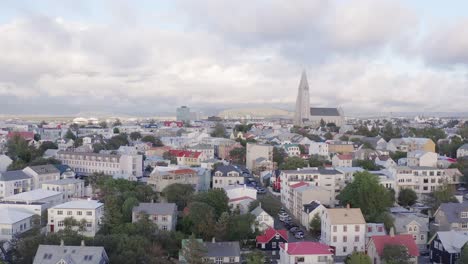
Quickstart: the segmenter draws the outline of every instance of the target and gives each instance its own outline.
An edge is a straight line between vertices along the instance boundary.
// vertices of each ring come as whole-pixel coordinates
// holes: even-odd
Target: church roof
[[[336,108],[325,108],[311,107],[310,110],[310,115],[313,116],[340,116],[339,110]]]

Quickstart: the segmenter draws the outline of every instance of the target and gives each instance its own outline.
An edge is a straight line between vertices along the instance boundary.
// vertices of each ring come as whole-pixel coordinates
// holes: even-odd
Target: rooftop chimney
[[[287,253],[288,249],[288,243],[283,244],[285,245],[285,250]]]
[[[84,247],[85,245],[85,244],[84,240],[81,240],[81,246]]]
[[[392,226],[389,233],[390,237],[394,237],[395,236],[395,232],[393,227]]]
[[[216,243],[216,240],[214,236],[212,239],[212,243]]]
[[[347,209],[350,209],[350,205],[349,202],[346,206]]]
[[[60,246],[64,246],[64,240],[62,238],[60,241]]]

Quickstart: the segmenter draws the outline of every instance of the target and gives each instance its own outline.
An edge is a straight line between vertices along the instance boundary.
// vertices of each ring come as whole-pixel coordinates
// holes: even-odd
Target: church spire
[[[300,81],[298,89],[298,93],[296,103],[295,119],[294,121],[295,125],[301,126],[303,125],[305,121],[309,120],[310,116],[310,104],[309,91],[309,87],[305,70],[302,71],[302,72]]]

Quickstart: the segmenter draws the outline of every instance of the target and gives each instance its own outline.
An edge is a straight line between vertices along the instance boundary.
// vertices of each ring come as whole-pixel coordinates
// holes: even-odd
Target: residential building
[[[353,167],[352,161],[353,163],[353,158],[352,154],[336,154],[338,155],[334,155],[332,159],[332,166],[337,167]]]
[[[269,160],[266,158],[260,157],[262,158],[257,158],[257,159],[253,161],[253,164],[252,173],[257,175],[265,171],[271,171],[276,169],[277,167],[277,163],[272,161],[273,160]]]
[[[0,173],[2,172],[6,172],[8,168],[11,164],[13,162],[11,158],[6,155],[2,154],[0,154]]]
[[[253,188],[249,187],[245,185],[230,185],[232,186],[223,187],[229,200],[228,205],[234,210],[239,210],[240,214],[244,214],[249,212],[249,204],[257,199],[257,190]]]
[[[354,152],[354,145],[352,142],[334,141],[328,140],[330,141],[327,141],[328,146],[328,150],[329,154],[334,154],[338,153],[343,154],[350,153]]]
[[[96,233],[100,229],[102,217],[104,216],[104,204],[94,200],[76,200],[60,204],[55,206],[48,209],[48,232],[56,232],[65,228],[64,220],[71,217],[80,222],[83,220],[86,222],[84,231],[79,231],[85,236],[94,237]],[[74,227],[72,228],[78,229],[78,227]]]
[[[256,237],[256,248],[261,250],[263,251],[267,251],[271,252],[272,257],[276,258],[280,256],[279,255],[278,253],[280,249],[280,245],[281,245],[288,242],[288,231],[283,229],[281,230],[276,230],[272,227],[267,228],[269,229],[264,230],[264,232],[260,235]]]
[[[17,170],[13,171],[0,172],[0,198],[6,197],[31,190],[32,186],[32,178],[21,170]]]
[[[366,223],[366,232],[365,236],[366,240],[365,244],[367,245],[371,237],[376,236],[380,236],[387,235],[385,228],[385,225],[382,223]]]
[[[32,218],[34,214],[24,210],[4,207],[0,207],[0,241],[5,240],[12,240],[13,236],[18,235],[27,231],[32,228]]]
[[[336,197],[339,193],[345,186],[344,174],[338,171],[333,169],[311,168],[302,168],[304,169],[290,170],[285,170],[281,171],[280,177],[281,191],[281,202],[285,205],[289,203],[288,198],[290,198],[290,186],[300,182],[306,182],[329,191],[330,191],[331,201],[324,203],[333,207],[336,203]],[[308,201],[303,203],[306,204],[312,201]],[[299,210],[302,210],[302,204],[301,207]]]
[[[468,144],[465,144],[463,145],[457,149],[457,158],[462,158],[468,156]]]
[[[395,234],[408,234],[412,236],[415,242],[421,251],[425,249],[428,241],[429,227],[429,217],[425,215],[416,213],[413,213],[397,213],[391,215],[394,219]]]
[[[179,121],[188,122],[192,120],[190,110],[190,108],[186,106],[182,106],[176,109],[176,120]]]
[[[431,263],[450,264],[457,264],[461,254],[462,248],[465,247],[468,242],[468,232],[464,231],[452,231],[439,231],[430,239],[429,243],[430,259]]]
[[[52,206],[66,202],[68,200],[66,196],[61,192],[39,189],[23,192],[3,198],[2,201],[9,203],[27,204],[42,203],[47,204],[48,208]]]
[[[210,145],[206,144],[198,144],[188,148],[187,150],[194,152],[201,152],[204,154],[204,158],[207,159],[213,159],[215,155],[214,154],[214,147]]]
[[[312,220],[316,215],[320,218],[321,218],[326,208],[319,202],[318,201],[314,201],[307,204],[304,204],[303,207],[301,219],[301,224],[308,230],[310,230],[310,224]]]
[[[381,166],[388,169],[389,168],[391,168],[397,166],[396,162],[388,156],[386,155],[379,155],[381,156],[377,156],[374,161],[376,165]]]
[[[238,241],[232,242],[218,242],[213,238],[212,242],[204,242],[200,239],[192,240],[200,244],[200,248],[204,248],[204,260],[208,263],[225,264],[223,263],[236,264],[240,264],[241,260],[240,245]],[[189,242],[189,239],[183,239],[181,242],[181,248],[182,248],[179,252],[179,264],[189,264],[183,255],[184,250],[187,246]]]
[[[415,150],[417,151],[409,151],[407,154],[407,166],[414,167],[432,167],[437,168],[438,154],[434,152],[430,152],[419,150]]]
[[[85,191],[84,180],[67,178],[68,179],[64,179],[53,181],[47,182],[42,184],[42,189],[48,190],[57,191],[64,193],[67,199],[76,198],[83,198],[85,195]]]
[[[291,157],[296,156],[296,157],[301,155],[301,152],[298,144],[285,144],[284,143],[283,148],[289,157]]]
[[[321,243],[315,242],[301,241],[303,242],[285,243],[280,245],[280,257],[279,264],[285,264],[308,263],[334,263],[333,256],[333,248],[327,245]]]
[[[110,262],[104,247],[94,246],[85,246],[83,240],[81,246],[65,246],[62,241],[61,245],[39,245],[37,252],[34,259],[33,264],[76,264],[80,263],[85,264],[109,264]]]
[[[400,152],[407,152],[419,150],[424,151],[431,152],[435,152],[435,144],[431,139],[425,138],[395,138],[390,140],[387,144],[387,150],[393,152],[399,151]]]
[[[330,145],[324,142],[310,142],[309,147],[309,155],[318,155],[324,157],[329,157],[329,151],[328,146]]]
[[[119,178],[122,177],[131,180],[135,180],[143,175],[143,162],[142,155],[122,154],[106,154],[86,152],[60,151],[58,153],[58,159],[65,165],[67,165],[77,173],[83,175],[90,175],[94,173],[102,173],[114,176]]]
[[[141,203],[132,209],[132,222],[137,222],[142,216],[142,214],[146,214],[151,221],[157,225],[160,230],[164,230],[171,231],[175,230],[177,222],[177,207],[175,203]]]
[[[273,146],[264,144],[261,144],[247,143],[246,152],[246,167],[251,170],[253,169],[254,161],[259,158],[265,158],[268,160],[272,161],[273,159]]]
[[[32,189],[37,189],[41,188],[42,183],[50,181],[52,181],[60,179],[60,172],[54,165],[48,164],[47,165],[29,166],[22,170],[24,172],[29,175],[32,179],[32,183],[33,187]]]
[[[231,165],[220,165],[214,170],[213,175],[213,188],[222,188],[226,187],[230,185],[239,185],[239,184],[243,185],[244,183],[244,175],[243,177],[242,172],[237,166]]]
[[[371,237],[367,246],[367,253],[371,259],[374,264],[380,264],[385,263],[382,259],[383,254],[385,246],[394,245],[404,246],[407,250],[410,257],[409,263],[416,264],[418,263],[419,250],[412,236],[407,234],[403,235],[395,235],[391,229],[390,234],[383,236],[375,236]]]
[[[192,185],[196,191],[198,189],[198,185],[199,181],[197,172],[193,169],[182,167],[170,167],[172,166],[167,167],[157,166],[151,173],[147,183],[157,192],[162,192],[166,186],[176,183],[187,184]]]
[[[451,231],[449,230],[458,231],[468,231],[468,201],[464,201],[461,203],[442,203],[439,207],[434,214],[434,222],[432,226],[436,231]]]
[[[287,203],[283,204],[292,214],[296,219],[302,219],[303,206],[312,202],[317,201],[322,204],[329,206],[334,206],[333,202],[334,198],[332,195],[331,191],[324,188],[316,186],[311,183],[305,182],[301,182],[294,184],[290,185],[288,194],[286,194],[287,198]]]
[[[345,208],[334,208],[325,210],[321,220],[321,236],[320,241],[334,248],[336,256],[346,256],[354,251],[365,252],[365,243],[366,223],[360,208],[350,208],[349,205]]]
[[[169,152],[177,158],[177,164],[179,165],[192,166],[200,166],[200,165],[202,161],[207,159],[204,153],[202,152],[196,152],[184,150],[170,150]]]
[[[255,231],[257,229],[261,232],[262,232],[270,228],[274,227],[274,218],[270,215],[264,210],[262,208],[260,203],[255,209],[250,212],[250,214],[254,215],[255,218],[255,222],[252,228]]]

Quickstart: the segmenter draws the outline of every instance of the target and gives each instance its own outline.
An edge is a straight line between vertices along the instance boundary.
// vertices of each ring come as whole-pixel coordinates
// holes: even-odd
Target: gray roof
[[[258,206],[253,210],[250,212],[252,215],[258,216],[262,213],[265,212],[267,214],[265,210],[262,209],[261,205]]]
[[[341,174],[343,173],[339,171],[334,169],[325,169],[321,168],[315,169],[304,168],[306,169],[296,170],[283,170],[282,172],[288,173],[307,174],[315,174],[332,175]]]
[[[58,263],[62,259],[66,261],[66,263],[81,264],[98,264],[109,263],[109,261],[106,253],[104,247],[88,246],[71,246],[49,245],[39,245],[33,264],[54,264]]]
[[[441,232],[437,232],[437,236],[441,242],[443,246],[444,249],[449,253],[459,253],[461,252],[461,248],[468,242],[468,233],[460,231],[439,231]]]
[[[0,174],[0,181],[11,181],[28,179],[32,178],[21,170],[14,170],[16,171],[12,171],[2,172]]]
[[[314,201],[308,204],[304,204],[303,207],[303,211],[307,213],[311,212],[321,205],[321,204]]]
[[[231,165],[221,165],[216,168],[215,172],[222,172],[223,176],[227,176],[229,172],[233,172],[232,171],[239,173],[241,176],[242,172],[237,166]]]
[[[153,215],[157,214],[158,215],[172,215],[176,210],[177,212],[177,208],[175,203],[140,203],[138,206],[134,207],[132,211],[135,212],[145,212],[146,214]]]
[[[48,164],[47,165],[43,165],[31,166],[28,167],[38,174],[45,174],[56,173],[60,173],[60,172],[54,165]]]
[[[310,110],[310,115],[313,116],[340,116],[339,110],[336,108],[325,108],[311,107]]]
[[[391,215],[393,216],[395,220],[394,224],[396,233],[407,233],[407,225],[414,221],[419,225],[419,228],[420,232],[429,232],[429,218],[426,216],[418,214],[412,213],[399,213]]]
[[[443,211],[449,223],[468,223],[468,218],[461,218],[460,212],[468,212],[468,202],[464,201],[463,203],[442,203],[438,209],[436,213],[438,213],[438,211]]]
[[[238,241],[234,241],[236,242],[204,242],[204,246],[205,246],[207,250],[206,255],[208,257],[233,257],[237,256],[240,257],[240,246]]]
[[[460,145],[459,149],[468,150],[468,144],[465,144],[461,146]]]

